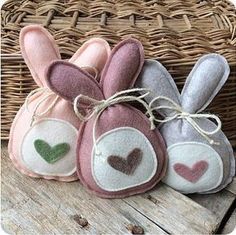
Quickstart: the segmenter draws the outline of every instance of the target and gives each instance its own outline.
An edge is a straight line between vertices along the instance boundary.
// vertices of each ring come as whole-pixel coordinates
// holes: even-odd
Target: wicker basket
[[[18,39],[20,30],[23,26],[31,24],[42,24],[53,34],[60,48],[63,58],[68,58],[77,50],[84,41],[93,36],[103,37],[112,45],[124,38],[131,35],[140,40],[144,44],[146,58],[158,59],[166,66],[175,79],[179,88],[181,89],[187,75],[196,61],[201,55],[211,52],[216,52],[225,56],[231,67],[230,77],[223,89],[211,105],[208,110],[220,116],[223,122],[223,129],[233,145],[236,146],[236,13],[233,5],[229,1],[215,0],[136,0],[131,1],[119,0],[100,1],[96,0],[53,0],[47,1],[11,0],[6,2],[2,8],[2,110],[1,114],[2,122],[2,139],[7,139],[11,123],[17,111],[24,101],[27,94],[36,87],[20,54]]]

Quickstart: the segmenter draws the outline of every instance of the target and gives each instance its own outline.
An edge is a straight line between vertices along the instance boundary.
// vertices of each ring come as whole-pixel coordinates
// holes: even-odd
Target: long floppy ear
[[[111,51],[109,44],[104,39],[98,38],[92,38],[84,43],[77,51],[69,61],[70,62],[82,68],[91,74],[98,73],[95,75],[99,75],[102,70],[103,69]]]
[[[28,67],[36,83],[40,86],[45,86],[46,84],[45,75],[45,71],[48,66],[51,62],[55,60],[60,59],[60,54],[55,42],[52,36],[48,32],[48,31],[41,26],[37,25],[30,25],[32,26],[27,26],[22,29],[20,33],[20,42],[21,52]]]
[[[224,57],[220,55],[216,54],[209,54],[200,58],[189,75],[187,79],[181,94],[181,101],[183,109],[187,112],[193,113],[200,112],[206,108],[210,103],[219,91],[226,81],[229,75],[230,71],[229,65]]]
[[[133,86],[141,70],[142,66],[144,62],[144,53],[142,45],[138,40],[132,39],[126,39],[121,42],[113,49],[109,58],[102,73],[101,80],[101,85],[105,98],[107,98],[119,91],[127,89]]]
[[[162,64],[155,60],[145,60],[145,62],[141,72],[136,82],[135,86],[141,88],[146,88],[151,90],[151,94],[147,97],[144,99],[149,103],[155,98],[159,96],[164,96],[171,99],[172,100],[179,105],[180,105],[180,95],[176,85],[173,79],[169,73],[166,69]],[[157,111],[164,116],[171,115],[172,111],[168,109],[162,109]],[[163,100],[160,100],[156,102],[155,101],[154,105],[170,105],[169,103]]]
[[[71,63],[59,60],[61,61],[54,61],[49,67],[46,74],[48,87],[57,94],[63,98],[67,100],[72,102],[78,95],[82,94],[98,100],[103,99],[103,95],[101,91],[98,83],[90,74]]]

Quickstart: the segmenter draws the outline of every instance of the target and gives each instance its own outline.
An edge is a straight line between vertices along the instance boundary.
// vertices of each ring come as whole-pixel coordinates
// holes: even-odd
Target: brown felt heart
[[[178,175],[182,176],[184,178],[190,182],[195,183],[202,177],[207,170],[208,168],[208,164],[207,162],[202,160],[195,163],[191,168],[181,163],[177,163],[174,165],[174,169]]]
[[[109,156],[107,160],[110,166],[119,171],[125,174],[129,175],[133,174],[136,169],[140,163],[141,162],[143,153],[142,152],[139,148],[135,148],[129,153],[126,159],[119,156],[117,156],[113,155]]]

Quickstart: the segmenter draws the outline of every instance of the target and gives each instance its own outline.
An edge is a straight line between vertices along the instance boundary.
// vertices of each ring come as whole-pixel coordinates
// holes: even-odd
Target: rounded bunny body
[[[111,198],[117,198],[124,197],[143,192],[149,190],[163,178],[167,164],[166,151],[164,143],[157,129],[151,130],[152,122],[142,113],[124,102],[137,100],[147,108],[146,102],[132,95],[130,90],[125,90],[132,87],[142,67],[144,59],[143,50],[141,43],[133,39],[127,39],[118,44],[112,51],[102,73],[100,83],[95,81],[86,73],[77,67],[69,63],[58,61],[51,64],[48,74],[48,85],[52,90],[65,99],[74,99],[74,107],[77,114],[85,123],[80,127],[77,148],[77,168],[79,177],[81,181],[87,188],[100,197]],[[71,92],[67,95],[59,81],[61,76],[65,78],[71,86]],[[79,82],[75,79],[79,77]]]
[[[43,118],[38,118],[31,127],[30,125],[32,118],[32,111],[41,99],[45,97],[42,95],[36,94],[29,99],[29,111],[26,109],[25,105],[19,110],[13,122],[10,135],[11,136],[8,147],[10,156],[13,162],[21,172],[34,177],[49,179],[55,179],[65,181],[69,181],[77,179],[75,164],[75,155],[76,149],[73,147],[75,146],[78,133],[77,129],[79,128],[80,122],[78,122],[78,118],[74,114],[72,105],[69,102],[59,98],[54,107],[51,111],[44,115]],[[63,161],[59,161],[57,164],[58,171],[53,172],[52,165],[48,163],[39,155],[34,147],[34,142],[38,139],[43,139],[52,146],[56,145],[62,142],[71,145],[69,153],[63,156]],[[61,142],[58,139],[58,132],[60,127],[65,131],[70,134],[66,136],[64,133],[60,133]],[[40,110],[44,110],[49,106],[46,102],[40,106]],[[47,130],[43,131],[46,135],[41,135],[42,124],[44,124]],[[55,99],[56,95],[54,95],[46,101],[51,102]],[[63,166],[71,168],[63,170]],[[35,156],[34,161],[32,161],[32,154]],[[70,160],[71,164],[66,163],[68,160]],[[50,128],[48,128],[48,123],[50,123]],[[38,164],[40,164],[40,170]],[[49,142],[53,140],[54,142]]]
[[[218,117],[214,115],[201,113],[209,104],[228,78],[229,72],[229,67],[226,60],[222,56],[215,54],[209,54],[201,58],[196,64],[186,80],[183,90],[180,94],[171,76],[168,72],[159,62],[151,60],[147,60],[136,84],[137,87],[151,88],[152,94],[145,100],[165,118],[157,121],[163,122],[160,126],[160,131],[166,143],[169,161],[166,175],[163,180],[166,184],[183,193],[211,193],[216,192],[222,189],[231,182],[235,172],[235,161],[232,148],[227,138],[221,130],[221,123]],[[209,118],[215,119],[216,124],[208,119]]]
[[[53,38],[43,27],[36,25],[24,27],[20,34],[20,42],[22,54],[33,78],[39,87],[37,90],[31,92],[26,99],[25,103],[18,112],[14,120],[11,128],[8,149],[10,157],[17,168],[24,174],[34,177],[59,180],[64,181],[72,181],[78,179],[76,172],[76,144],[80,122],[73,110],[72,100],[67,101],[61,98],[51,91],[47,85],[46,76],[47,67],[55,60],[60,59],[60,54]],[[87,70],[97,74],[101,71],[107,59],[110,49],[106,41],[94,38],[83,44],[69,61],[80,66],[86,67]]]
[[[78,145],[78,173],[81,180],[88,188],[101,197],[122,197],[146,191],[151,188],[157,183],[158,179],[162,178],[166,167],[166,151],[161,137],[158,130],[150,131],[150,121],[139,111],[128,105],[116,105],[106,109],[101,115],[97,123],[96,136],[96,142],[99,153],[97,156],[93,144],[93,139],[91,134],[93,131],[94,119],[89,120],[80,131]],[[129,163],[128,158],[131,159]]]
[[[167,149],[169,157],[169,161],[167,173],[163,180],[164,182],[177,190],[186,193],[205,192],[210,193],[217,192],[226,186],[231,180],[235,173],[234,170],[234,160],[232,157],[233,152],[229,142],[222,131],[220,131],[211,138],[218,140],[222,140],[219,145],[210,145],[209,142],[194,129],[191,124],[184,120],[174,120],[165,124],[159,129],[166,141]],[[216,125],[208,119],[199,119],[197,122],[199,126],[205,130],[207,129],[212,130],[216,128]],[[173,134],[173,130],[178,130]]]

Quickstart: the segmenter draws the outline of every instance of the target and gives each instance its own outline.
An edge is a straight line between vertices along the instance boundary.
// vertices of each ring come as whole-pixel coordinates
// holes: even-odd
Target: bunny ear
[[[144,60],[144,53],[142,45],[138,40],[132,39],[124,40],[115,47],[114,47],[102,73],[101,80],[101,86],[102,86],[105,98],[107,98],[119,91],[129,88],[133,86],[136,79],[141,70]]]
[[[58,49],[52,36],[42,27],[38,25],[30,25],[32,26],[27,26],[22,29],[20,33],[20,44],[22,55],[34,79],[39,86],[45,86],[46,83],[45,78],[45,70],[51,62],[55,60],[60,59],[60,54]]]
[[[206,108],[216,95],[219,91],[226,81],[230,72],[229,66],[225,58],[217,54],[209,54],[200,58],[189,75],[187,79],[181,94],[181,101],[183,109],[187,112],[193,113],[200,112]]]
[[[169,73],[166,69],[162,64],[155,60],[145,60],[145,61],[144,65],[135,85],[137,87],[142,88],[146,88],[151,90],[151,94],[147,97],[146,96],[146,101],[149,103],[155,98],[159,96],[164,96],[174,101],[175,103],[180,104],[180,95],[175,83],[173,79]],[[157,111],[164,116],[170,115],[172,111],[168,109],[160,109],[162,110]],[[159,100],[157,105],[169,105],[163,100]],[[154,103],[157,104],[157,102]]]
[[[49,67],[46,74],[47,79],[47,83],[50,89],[63,98],[72,102],[78,95],[82,94],[98,100],[103,99],[103,96],[98,83],[92,76],[75,65],[68,62],[62,61],[54,61]]]
[[[70,62],[84,69],[88,72],[93,74],[94,70],[98,72],[98,74],[100,74],[110,54],[111,49],[110,48],[109,44],[103,39],[99,38],[92,38],[84,43],[77,51],[69,61]]]

